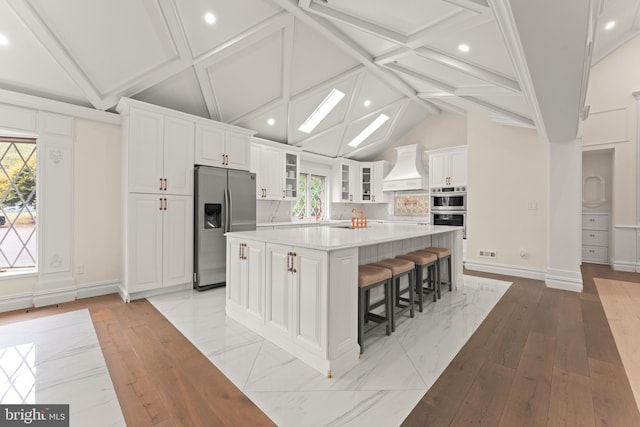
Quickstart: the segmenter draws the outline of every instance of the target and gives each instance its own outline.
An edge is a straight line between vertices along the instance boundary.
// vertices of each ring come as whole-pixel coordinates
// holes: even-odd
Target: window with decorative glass
[[[313,218],[317,219],[323,217],[325,211],[326,177],[312,174],[300,173],[298,181],[298,199],[292,205],[292,216],[299,218]]]
[[[36,140],[25,138],[8,138],[0,137],[0,271],[5,272],[22,270],[35,267],[37,259],[36,218]]]

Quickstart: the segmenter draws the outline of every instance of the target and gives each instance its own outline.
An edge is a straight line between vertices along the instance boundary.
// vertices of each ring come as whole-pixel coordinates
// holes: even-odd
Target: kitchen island
[[[345,372],[358,362],[359,354],[357,338],[357,285],[358,265],[376,261],[431,246],[452,248],[452,276],[455,289],[462,284],[462,227],[402,224],[376,224],[366,228],[321,227],[237,232],[227,233],[226,282],[226,315],[269,340],[329,377]]]

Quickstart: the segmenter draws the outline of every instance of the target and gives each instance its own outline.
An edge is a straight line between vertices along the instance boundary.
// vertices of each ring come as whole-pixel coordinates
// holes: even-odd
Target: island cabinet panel
[[[357,340],[357,310],[358,298],[357,293],[358,271],[358,248],[351,248],[331,252],[329,259],[329,278],[328,307],[327,311],[332,314],[328,317],[329,333],[328,359],[337,360],[346,358],[348,363],[349,356],[353,357],[359,353],[359,348]],[[333,367],[334,374],[340,374],[340,367]]]
[[[293,262],[293,269],[291,277],[292,287],[292,295],[294,303],[293,334],[294,338],[297,343],[311,351],[316,351],[325,349],[326,331],[325,311],[326,305],[327,271],[326,273],[327,257],[326,252],[317,251],[299,248],[293,248],[292,254]]]
[[[288,338],[291,334],[290,324],[291,324],[290,314],[291,260],[291,247],[272,244],[267,244],[266,250],[267,258],[266,297],[266,326],[275,334],[281,335]]]
[[[265,313],[264,295],[265,271],[264,267],[265,251],[265,243],[242,239],[243,240],[230,238],[227,242],[227,275],[226,298],[227,306],[245,315],[249,321],[257,325],[264,325]]]

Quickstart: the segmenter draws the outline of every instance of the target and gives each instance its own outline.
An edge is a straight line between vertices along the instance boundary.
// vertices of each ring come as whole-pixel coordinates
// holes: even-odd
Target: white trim
[[[181,291],[188,290],[193,288],[193,283],[187,283],[180,285],[173,286],[166,288],[162,288],[138,292],[126,293],[121,284],[118,288],[118,293],[123,300],[128,303],[133,300],[171,293]]]
[[[548,268],[545,280],[546,287],[558,289],[576,292],[582,292],[583,288],[583,283],[582,276],[580,271],[573,271]]]
[[[8,105],[24,107],[34,110],[52,112],[84,119],[117,125],[121,125],[121,118],[119,114],[112,113],[67,103],[47,99],[6,90],[0,88],[0,102]]]
[[[118,280],[112,280],[108,281],[104,281],[91,283],[88,284],[78,285],[77,290],[77,298],[80,299],[93,297],[111,294],[118,293],[118,288],[122,283]]]
[[[23,294],[13,295],[2,297],[0,297],[0,313],[5,312],[26,309],[33,307],[33,295],[30,293],[25,293]]]
[[[519,277],[540,280],[545,280],[546,276],[546,271],[541,269],[528,268],[524,267],[500,264],[488,263],[480,261],[467,261],[464,262],[464,267],[468,270],[497,274]]]
[[[640,265],[632,262],[622,261],[617,261],[612,259],[611,261],[611,265],[612,269],[616,271],[631,272],[640,272]]]
[[[77,294],[77,290],[75,285],[65,288],[57,288],[53,290],[49,291],[34,292],[33,299],[33,307],[42,307],[66,302],[75,301]]]

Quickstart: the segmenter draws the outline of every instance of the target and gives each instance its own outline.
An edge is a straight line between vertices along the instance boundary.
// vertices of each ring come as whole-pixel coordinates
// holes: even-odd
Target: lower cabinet
[[[126,238],[125,291],[128,299],[134,293],[182,284],[192,283],[193,277],[193,196],[188,196],[129,193],[128,201],[127,234]]]
[[[228,239],[227,248],[227,282],[234,285],[226,287],[227,306],[234,307],[253,319],[251,320],[261,325],[264,320],[264,253],[265,243],[248,240]]]
[[[608,244],[609,246],[609,213],[605,211],[583,211],[582,218],[582,261],[585,262],[605,264],[609,264]]]
[[[326,339],[326,322],[327,256],[326,252],[275,244],[267,244],[266,315],[266,325],[272,332],[294,340],[297,344],[311,351],[324,350]]]

